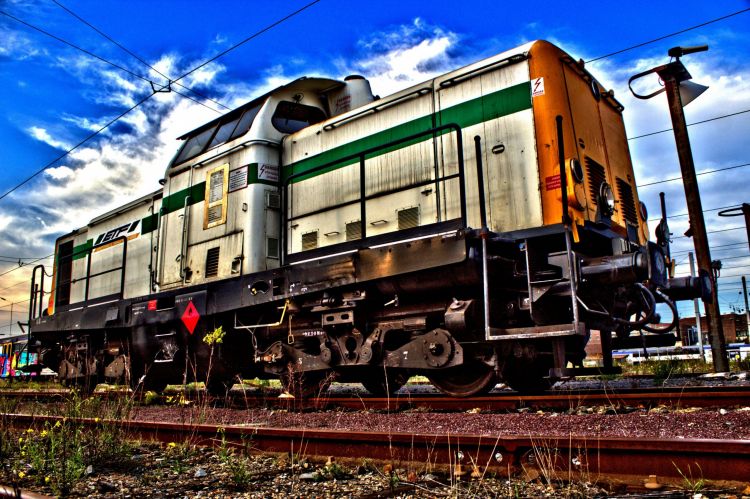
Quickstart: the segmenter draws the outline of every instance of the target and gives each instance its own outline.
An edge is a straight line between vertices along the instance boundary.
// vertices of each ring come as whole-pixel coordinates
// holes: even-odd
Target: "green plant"
[[[235,448],[228,445],[224,428],[219,428],[218,432],[220,436],[220,443],[217,451],[217,455],[222,463],[229,469],[230,476],[234,487],[239,490],[245,490],[251,481],[252,475],[250,471],[249,462],[247,458],[243,455],[240,456],[236,455]]]
[[[183,443],[169,442],[166,447],[166,451],[170,467],[175,474],[183,474],[188,468],[189,460],[193,454],[193,449],[190,445]]]
[[[689,463],[685,474],[673,461],[673,464],[682,478],[685,489],[694,494],[698,493],[705,488],[706,481],[703,477],[702,469],[698,463],[694,463],[698,469],[699,476],[695,477]]]
[[[18,438],[18,459],[15,464],[16,475],[21,479],[26,478],[36,482],[49,484],[56,493],[62,495],[68,494],[75,483],[83,476],[86,466],[86,433],[80,423],[64,419],[53,424],[46,424],[44,429],[38,432],[30,428],[21,434]]]
[[[743,359],[739,359],[730,361],[730,371],[736,371],[741,372],[746,371],[750,371],[750,356]]]

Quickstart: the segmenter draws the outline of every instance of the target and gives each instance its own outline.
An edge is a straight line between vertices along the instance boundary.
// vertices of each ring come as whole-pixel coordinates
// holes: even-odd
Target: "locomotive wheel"
[[[326,392],[332,380],[332,374],[328,371],[319,371],[301,372],[288,369],[280,378],[282,389],[293,396],[298,399],[318,396]]]
[[[376,370],[369,372],[367,377],[360,382],[364,388],[372,394],[378,396],[385,396],[393,394],[406,384],[410,376],[407,371],[399,369],[389,369],[384,372],[381,368]]]
[[[485,364],[481,363],[471,363],[436,371],[430,372],[427,376],[431,383],[443,393],[456,397],[467,397],[486,393],[496,386],[497,380],[493,369]]]

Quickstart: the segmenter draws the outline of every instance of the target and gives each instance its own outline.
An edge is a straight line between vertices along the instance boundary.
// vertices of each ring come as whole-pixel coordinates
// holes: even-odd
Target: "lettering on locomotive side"
[[[112,241],[117,238],[125,234],[131,235],[139,226],[140,220],[135,220],[107,232],[99,235],[94,244],[95,246]]]

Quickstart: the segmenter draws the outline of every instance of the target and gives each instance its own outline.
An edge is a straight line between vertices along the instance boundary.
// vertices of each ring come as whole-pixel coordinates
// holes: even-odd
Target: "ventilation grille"
[[[206,256],[205,275],[206,278],[218,276],[220,250],[219,246],[214,248],[208,249]]]
[[[603,166],[599,164],[587,156],[585,159],[587,170],[590,195],[592,202],[597,206],[601,184],[606,181],[605,171]]]
[[[349,241],[361,239],[362,235],[362,229],[361,222],[358,220],[346,224],[346,241]]]
[[[281,205],[281,199],[279,194],[271,191],[266,191],[266,207],[272,209],[280,209]]]
[[[301,235],[302,249],[304,251],[314,249],[318,247],[318,231],[313,231]]]
[[[269,237],[267,240],[267,257],[277,259],[279,258],[279,238],[273,238]]]
[[[398,229],[402,230],[419,226],[419,207],[413,207],[405,209],[398,210]]]
[[[219,204],[208,208],[208,224],[212,224],[212,223],[221,221],[223,212],[223,205]]]
[[[619,197],[619,205],[625,220],[634,224],[638,225],[638,211],[633,194],[632,187],[628,183],[618,177],[616,180]]]

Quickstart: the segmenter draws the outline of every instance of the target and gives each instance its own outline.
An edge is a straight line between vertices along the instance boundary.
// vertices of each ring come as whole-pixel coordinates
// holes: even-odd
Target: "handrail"
[[[528,53],[517,54],[498,60],[476,68],[471,69],[440,82],[438,90],[441,90],[445,88],[468,79],[481,75],[493,70],[498,69],[497,66],[508,66],[525,60],[529,57]]]
[[[464,164],[462,129],[458,124],[449,123],[366,149],[317,166],[313,168],[290,175],[284,179],[281,191],[283,216],[282,221],[283,225],[280,236],[282,249],[282,265],[286,263],[288,254],[287,245],[287,225],[291,219],[289,213],[288,196],[287,192],[290,185],[295,179],[313,174],[326,169],[332,166],[354,160],[358,160],[360,171],[360,194],[359,198],[360,206],[361,240],[366,239],[366,201],[373,198],[387,196],[390,192],[366,197],[365,190],[365,161],[367,156],[376,152],[429,135],[435,137],[442,131],[452,131],[456,133],[456,142],[458,165],[459,191],[462,227],[466,227],[467,221]],[[429,183],[435,183],[445,181],[451,178],[455,178],[455,174],[436,178]]]
[[[416,97],[420,97],[432,92],[432,88],[428,87],[423,87],[387,101],[379,101],[376,105],[367,108],[356,113],[342,118],[338,120],[325,125],[323,128],[324,131],[329,131],[369,114],[378,112],[388,108],[405,100]]]
[[[44,284],[44,275],[45,277],[44,265],[39,265],[35,266],[32,272],[32,279],[30,288],[29,309],[29,322],[34,318],[41,317],[43,308]],[[38,270],[40,270],[40,281],[37,285],[36,279]],[[39,310],[37,315],[34,313],[37,306],[37,300]],[[28,341],[30,341],[30,329],[28,333]]]

